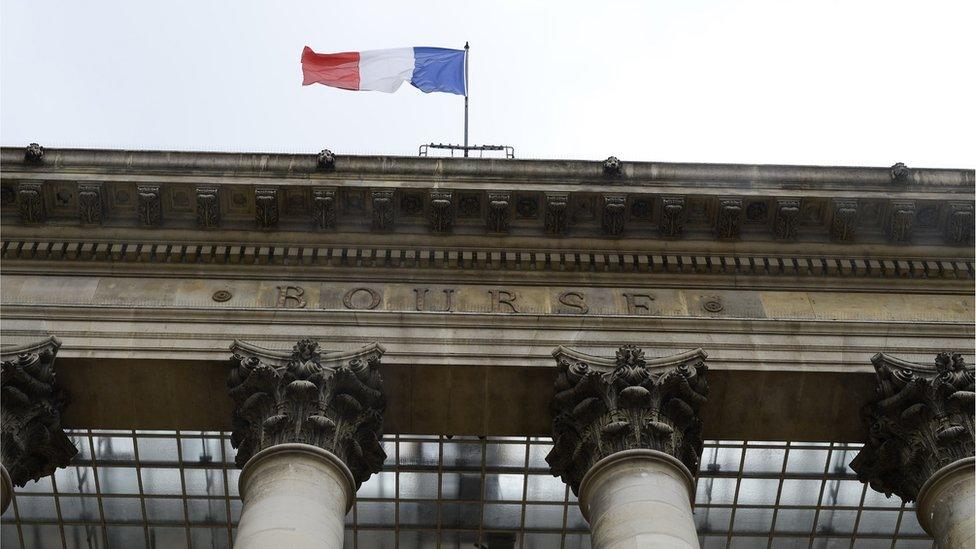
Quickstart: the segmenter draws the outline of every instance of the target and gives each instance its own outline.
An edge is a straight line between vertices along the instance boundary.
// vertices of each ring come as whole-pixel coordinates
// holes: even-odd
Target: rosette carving
[[[57,384],[53,364],[61,343],[54,336],[35,344],[2,350],[2,415],[2,422],[0,444],[3,465],[7,470],[14,485],[23,486],[30,480],[35,480],[52,474],[57,468],[66,466],[78,451],[61,428],[61,416],[68,401],[67,394]]]
[[[351,470],[358,486],[379,470],[386,456],[380,442],[385,402],[378,365],[384,349],[376,343],[351,352],[321,352],[316,341],[301,339],[290,352],[269,350],[237,341],[231,347],[234,364],[228,380],[229,392],[235,404],[232,444],[238,449],[236,464],[242,467],[252,455],[261,450],[281,443],[303,443],[323,448],[340,458]]]
[[[907,502],[915,500],[921,487],[937,470],[958,460],[974,455],[974,369],[967,365],[960,354],[943,352],[936,357],[934,366],[912,363],[883,354],[877,354],[872,359],[878,379],[877,399],[863,408],[862,417],[868,426],[868,441],[850,464],[862,482],[869,483],[872,488],[889,496],[894,493]]]
[[[546,459],[554,476],[560,476],[577,494],[582,477],[598,461],[617,452],[632,449],[651,449],[667,453],[682,461],[692,471],[697,471],[702,448],[700,408],[707,400],[708,388],[706,377],[705,352],[699,349],[671,356],[647,360],[639,348],[628,345],[619,348],[614,359],[591,356],[561,347],[554,352],[558,370],[552,406],[554,447]]]

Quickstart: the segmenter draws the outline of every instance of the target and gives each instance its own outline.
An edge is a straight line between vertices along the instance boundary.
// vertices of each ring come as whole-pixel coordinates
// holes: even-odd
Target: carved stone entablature
[[[891,180],[893,183],[900,184],[906,184],[910,182],[911,175],[911,171],[904,163],[898,162],[890,167],[889,171]]]
[[[162,217],[161,196],[160,187],[157,185],[137,185],[137,192],[138,199],[137,212],[140,226],[151,227],[159,226]]]
[[[550,235],[563,235],[567,233],[568,229],[568,215],[569,193],[546,193],[545,198],[545,232]]]
[[[620,236],[624,233],[626,218],[626,196],[617,194],[609,194],[603,196],[604,203],[603,208],[602,225],[603,233],[608,236]]]
[[[105,206],[102,190],[102,185],[97,183],[78,184],[78,208],[80,223],[87,225],[99,225],[103,223]]]
[[[23,182],[19,184],[17,192],[17,201],[18,211],[21,223],[29,224],[42,223],[46,220],[46,212],[42,193],[43,191],[42,184],[34,182]]]
[[[392,230],[394,223],[394,190],[371,190],[372,220],[372,230],[377,231],[388,231]]]
[[[435,190],[430,190],[430,226],[432,231],[438,233],[444,233],[450,231],[453,222],[454,214],[454,205],[451,191]]]
[[[888,238],[894,242],[908,242],[911,240],[912,230],[916,214],[916,207],[914,201],[894,201],[891,205],[890,210],[885,228]]]
[[[944,352],[937,356],[934,365],[917,364],[883,354],[877,354],[872,359],[878,380],[877,399],[863,408],[862,417],[868,427],[868,441],[850,464],[861,481],[869,483],[872,488],[889,496],[894,493],[907,502],[915,500],[921,487],[935,471],[960,459],[974,456],[974,371],[959,354]]]
[[[57,468],[66,466],[78,451],[65,434],[61,426],[61,416],[68,400],[66,393],[57,384],[53,364],[61,342],[52,337],[34,344],[2,349],[2,359],[2,421],[0,446],[3,465],[7,470],[14,485],[23,486],[28,482],[52,474]]]
[[[488,205],[486,219],[486,224],[488,232],[495,233],[504,233],[508,232],[510,218],[511,216],[511,193],[507,192],[488,192]]]
[[[25,164],[32,165],[42,165],[44,162],[44,148],[37,143],[31,143],[25,148],[24,159]]]
[[[603,173],[608,176],[619,176],[622,171],[622,163],[618,158],[614,156],[609,156],[603,163]]]
[[[661,358],[647,359],[639,348],[628,344],[618,350],[614,359],[593,356],[561,347],[554,352],[558,371],[552,404],[554,446],[546,459],[554,476],[560,476],[577,494],[582,477],[598,461],[617,452],[633,449],[651,449],[664,452],[680,460],[692,471],[697,471],[702,448],[700,408],[707,400],[708,388],[705,363],[706,353],[700,349]]]
[[[974,232],[974,206],[970,203],[949,203],[948,209],[945,232],[946,241],[951,244],[964,244],[968,243],[972,240]]]
[[[738,239],[742,221],[742,199],[720,199],[715,225],[716,237],[720,239],[729,240]]]
[[[313,222],[316,227],[320,229],[335,229],[337,219],[336,200],[336,190],[333,188],[314,188],[312,194],[313,198],[312,211]]]
[[[858,210],[858,205],[856,199],[835,199],[832,204],[833,210],[830,228],[830,236],[833,241],[840,242],[852,242],[855,236]]]
[[[197,207],[196,216],[197,226],[200,228],[211,229],[219,227],[220,217],[219,188],[211,186],[196,187],[196,203]]]
[[[237,341],[231,345],[233,366],[228,381],[230,395],[235,403],[232,443],[237,450],[236,463],[241,467],[258,451],[282,443],[305,443],[322,448],[336,455],[350,468],[358,486],[381,468],[385,455],[380,439],[386,402],[378,366],[384,349],[376,343],[349,352],[322,352],[315,341],[303,338],[289,351],[272,350]]]
[[[663,197],[661,215],[659,227],[661,235],[667,237],[679,237],[683,232],[686,218],[685,205],[685,199],[682,197]]]
[[[255,188],[255,218],[257,227],[261,229],[270,229],[277,226],[279,219],[278,192],[277,189],[271,188]]]
[[[328,149],[322,149],[317,156],[317,169],[324,171],[333,171],[335,168],[335,155]]]
[[[777,200],[777,207],[773,230],[775,237],[781,240],[796,240],[798,225],[800,209],[800,200]]]

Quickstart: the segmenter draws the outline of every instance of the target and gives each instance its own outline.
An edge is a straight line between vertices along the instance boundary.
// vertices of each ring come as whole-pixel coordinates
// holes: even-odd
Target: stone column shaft
[[[974,510],[976,474],[974,476],[974,458],[971,457],[957,461],[935,473],[919,491],[916,510],[920,524],[934,537],[941,549],[976,548],[976,518]]]

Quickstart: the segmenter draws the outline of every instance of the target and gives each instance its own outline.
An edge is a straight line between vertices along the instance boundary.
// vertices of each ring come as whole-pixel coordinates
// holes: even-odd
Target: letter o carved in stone
[[[358,288],[353,288],[346,292],[343,297],[343,304],[347,309],[360,310],[371,310],[377,308],[381,300],[381,294],[370,288],[366,287],[356,287]],[[367,293],[371,299],[366,306],[357,306],[354,302],[354,297],[363,292]]]

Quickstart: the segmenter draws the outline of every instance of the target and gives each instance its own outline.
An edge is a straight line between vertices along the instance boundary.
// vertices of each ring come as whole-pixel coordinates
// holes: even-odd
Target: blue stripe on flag
[[[464,60],[464,50],[430,47],[414,47],[415,65],[411,81],[412,85],[425,93],[436,92],[442,92],[465,95]]]

